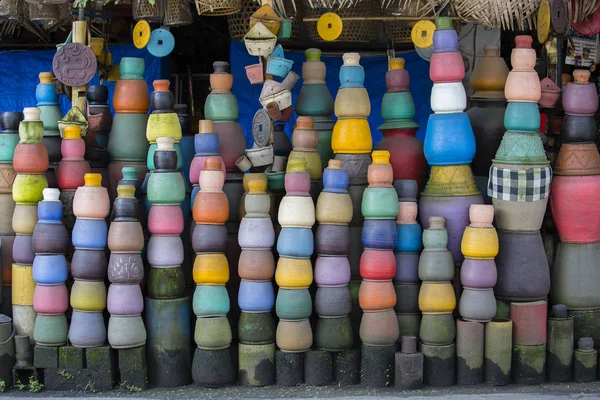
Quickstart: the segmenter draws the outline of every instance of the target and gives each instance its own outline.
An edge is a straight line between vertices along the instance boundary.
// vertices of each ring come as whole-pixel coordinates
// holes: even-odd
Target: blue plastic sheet
[[[7,111],[21,111],[26,107],[32,107],[36,105],[35,93],[36,87],[39,82],[38,73],[46,71],[52,71],[52,60],[56,50],[30,51],[15,50],[0,52],[0,86],[1,90],[0,101],[0,112]],[[136,57],[143,58],[145,62],[145,73],[144,77],[151,89],[153,81],[164,76],[164,68],[160,68],[163,63],[160,59],[150,55],[146,49],[137,49],[132,45],[110,46],[114,64],[118,64],[122,57]],[[63,114],[67,113],[71,107],[71,103],[65,95],[60,96],[60,107]],[[109,89],[109,104],[112,98],[115,82],[104,82]],[[99,84],[98,74],[90,81],[90,86]]]
[[[245,66],[258,63],[258,58],[248,54],[242,41],[232,41],[230,51],[231,71],[234,76],[234,83],[232,91],[238,99],[240,114],[239,120],[244,130],[248,143],[252,144],[252,119],[255,113],[260,107],[259,98],[262,85],[251,85],[246,77]],[[416,116],[415,120],[421,127],[417,133],[419,140],[424,139],[428,117],[432,112],[430,105],[430,96],[433,83],[429,77],[429,62],[421,59],[415,51],[400,54],[405,60],[405,67],[410,73],[410,86],[416,109]],[[382,135],[377,129],[383,122],[381,115],[381,103],[383,95],[386,91],[385,80],[385,74],[388,68],[386,55],[374,57],[362,57],[360,61],[365,70],[365,86],[369,94],[371,102],[371,114],[368,120],[370,125],[374,144],[381,140]],[[328,57],[323,56],[322,61],[326,63],[327,69],[326,83],[334,98],[340,85],[338,74],[343,62],[341,57]],[[293,52],[285,51],[285,57],[295,62],[292,69],[301,77],[301,69],[306,56],[301,52]],[[292,91],[294,105],[302,85],[301,79]],[[296,115],[292,119],[285,127],[286,132],[291,135]]]

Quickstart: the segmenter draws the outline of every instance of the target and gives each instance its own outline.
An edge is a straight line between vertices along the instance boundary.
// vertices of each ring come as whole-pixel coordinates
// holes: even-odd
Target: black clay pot
[[[182,129],[182,135],[192,135],[188,112],[188,106],[185,104],[175,104],[174,108],[176,113],[178,114],[179,121]]]
[[[62,224],[44,224],[38,222],[33,233],[32,244],[32,248],[35,253],[48,254],[65,254],[68,252],[71,242],[65,226]]]
[[[14,263],[21,264],[32,265],[35,255],[32,248],[32,235],[16,235],[13,245],[12,254]]]
[[[75,279],[96,280],[102,280],[105,278],[107,271],[107,258],[104,250],[88,250],[76,249],[73,254],[71,265],[71,273]]]
[[[0,115],[0,123],[3,131],[18,131],[19,124],[23,119],[23,112],[2,112]]]
[[[392,183],[396,191],[400,202],[417,202],[418,190],[418,186],[417,181],[413,180],[396,180]]]
[[[196,253],[227,253],[227,239],[228,241],[227,228],[223,225],[216,225],[196,224],[192,233],[192,247]]]
[[[371,346],[362,344],[361,349],[361,386],[366,387],[384,387],[391,386],[395,383],[394,374],[396,345],[388,346]]]
[[[327,351],[315,350],[310,350],[305,354],[304,373],[305,384],[308,386],[325,386],[331,384],[333,380],[333,353]]]
[[[276,350],[275,358],[276,374],[276,386],[295,386],[302,383],[304,380],[304,353],[298,353],[284,352],[280,350]]]
[[[192,365],[192,378],[197,385],[205,387],[217,387],[225,385],[234,381],[235,377],[235,372],[230,347],[222,350],[210,350],[196,349],[195,352]]]
[[[287,157],[292,150],[292,145],[290,140],[284,130],[284,124],[275,124],[273,139],[274,154],[278,156]]]
[[[154,157],[153,156],[155,168],[155,172],[164,171],[175,171],[177,166],[177,160],[178,162],[177,153],[173,151],[155,150]]]
[[[175,100],[174,95],[170,90],[161,91],[154,91],[151,97],[152,113],[170,113],[174,112]]]
[[[314,335],[315,347],[319,349],[330,351],[342,351],[352,349],[354,342],[354,338],[351,321],[349,316],[338,318],[318,318]]]
[[[228,62],[224,61],[215,61],[213,64],[214,73],[229,73],[229,68],[230,66]]]
[[[147,283],[148,296],[154,299],[175,299],[183,296],[185,292],[185,276],[182,268],[178,267],[174,268],[149,268]]]
[[[334,353],[334,382],[340,386],[344,386],[358,384],[360,379],[360,348]]]
[[[404,284],[396,284],[394,285],[397,297],[397,301],[396,303],[395,310],[397,314],[415,314],[420,312],[418,304],[418,300],[420,287],[420,283],[408,283]]]
[[[561,133],[562,140],[564,143],[577,142],[594,142],[598,132],[597,124],[594,116],[581,116],[565,115],[563,122]]]
[[[135,198],[116,198],[113,204],[112,218],[116,221],[135,220],[137,216],[138,210],[138,200]]]
[[[332,255],[341,256],[349,254],[350,248],[350,228],[346,225],[339,225],[321,224],[317,227],[315,242],[315,246],[317,254],[322,255]]]
[[[473,99],[473,107],[466,112],[470,120],[476,140],[476,147],[478,150],[473,160],[472,165],[473,174],[477,176],[488,176],[492,161],[499,146],[503,136],[506,130],[504,126],[504,116],[506,109],[507,102],[503,99]]]
[[[44,136],[42,140],[47,149],[48,153],[49,160],[52,164],[58,162],[62,159],[61,148],[61,144],[62,140],[60,136]]]
[[[138,284],[144,277],[144,266],[141,254],[133,253],[111,253],[108,264],[108,278],[111,283],[126,284]]]
[[[97,86],[89,86],[86,93],[86,97],[89,105],[106,105],[108,101],[109,94],[107,86],[99,85]]]
[[[238,336],[240,343],[249,344],[265,344],[275,342],[275,334],[276,326],[272,313],[249,313],[241,312],[240,319],[238,325]]]

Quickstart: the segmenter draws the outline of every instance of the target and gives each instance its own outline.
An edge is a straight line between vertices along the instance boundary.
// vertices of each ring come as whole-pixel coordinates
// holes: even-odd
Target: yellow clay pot
[[[499,250],[498,236],[495,227],[475,227],[467,226],[464,232],[461,243],[461,251],[464,256],[468,258],[481,259],[491,259],[495,258]]]
[[[332,135],[332,148],[335,154],[369,154],[373,146],[370,129],[367,119],[342,119],[337,121],[334,127]]]
[[[70,303],[72,308],[79,311],[94,312],[102,312],[106,307],[107,292],[104,281],[97,281],[75,280],[71,289]]]
[[[423,282],[420,289],[418,302],[420,310],[424,313],[445,313],[452,312],[456,306],[456,299],[454,290],[452,284],[449,282]]]
[[[13,198],[17,204],[35,204],[43,199],[42,190],[48,187],[48,183],[45,174],[17,174],[13,184]]]
[[[313,276],[312,265],[310,259],[292,258],[280,257],[277,263],[275,278],[277,285],[281,288],[302,288],[309,287],[313,280]]]
[[[224,254],[216,253],[211,253],[207,254],[197,254],[194,262],[193,271],[193,279],[196,284],[211,285],[223,285],[227,283],[229,279],[229,268],[227,259]]]
[[[180,141],[182,136],[182,132],[177,113],[160,113],[158,114],[150,114],[148,118],[146,134],[147,140],[152,143],[156,142],[157,138],[162,137],[172,137],[177,144]]]
[[[15,305],[25,305],[29,306],[33,305],[33,298],[34,290],[36,285],[32,275],[32,266],[28,265],[12,264],[12,303]]]

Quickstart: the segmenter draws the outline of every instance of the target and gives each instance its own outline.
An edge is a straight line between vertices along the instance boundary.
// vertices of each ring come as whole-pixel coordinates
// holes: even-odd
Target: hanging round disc
[[[563,35],[567,33],[569,24],[568,13],[566,6],[563,0],[553,0],[551,4],[551,24],[554,31],[559,35]]]
[[[343,22],[341,18],[336,14],[332,12],[327,12],[320,17],[317,23],[317,30],[319,35],[323,40],[328,41],[334,41],[341,35],[343,27]]]
[[[155,57],[164,57],[168,55],[173,51],[175,43],[174,37],[169,31],[165,29],[160,28],[152,31],[147,47],[148,51]]]
[[[550,32],[551,26],[550,9],[550,5],[549,0],[542,0],[537,15],[537,37],[539,42],[543,44],[547,41]]]
[[[420,48],[416,46],[415,45],[415,50],[419,56],[423,59],[427,61],[430,61],[434,52],[434,48],[432,44],[431,46],[424,48]]]
[[[135,26],[133,32],[133,42],[136,48],[141,49],[146,47],[150,39],[151,31],[150,24],[144,20],[140,20]]]
[[[426,20],[421,20],[416,23],[413,27],[411,33],[411,37],[412,41],[416,47],[421,48],[425,48],[429,47],[433,45],[433,34],[436,29],[435,25],[432,21]]]
[[[254,143],[257,148],[262,148],[268,146],[270,142],[271,130],[272,126],[270,117],[266,110],[261,108],[255,114],[253,118],[252,135],[253,135]]]
[[[97,60],[92,50],[86,45],[79,43],[67,43],[59,48],[55,54],[52,63],[53,71],[57,79],[66,86],[76,87],[85,85],[90,82],[97,70]]]

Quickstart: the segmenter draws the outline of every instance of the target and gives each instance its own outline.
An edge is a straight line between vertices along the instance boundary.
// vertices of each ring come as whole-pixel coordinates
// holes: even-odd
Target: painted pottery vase
[[[146,114],[150,106],[150,98],[147,85],[143,78],[144,72],[144,60],[140,58],[133,58],[125,57],[121,59],[120,68],[120,78],[117,82],[113,96],[113,107],[117,113],[140,114]]]
[[[571,115],[583,116],[594,115],[598,107],[598,100],[597,91],[595,85],[589,82],[590,74],[590,70],[576,69],[573,73],[574,81],[565,86],[562,99],[563,108],[566,114]]]

